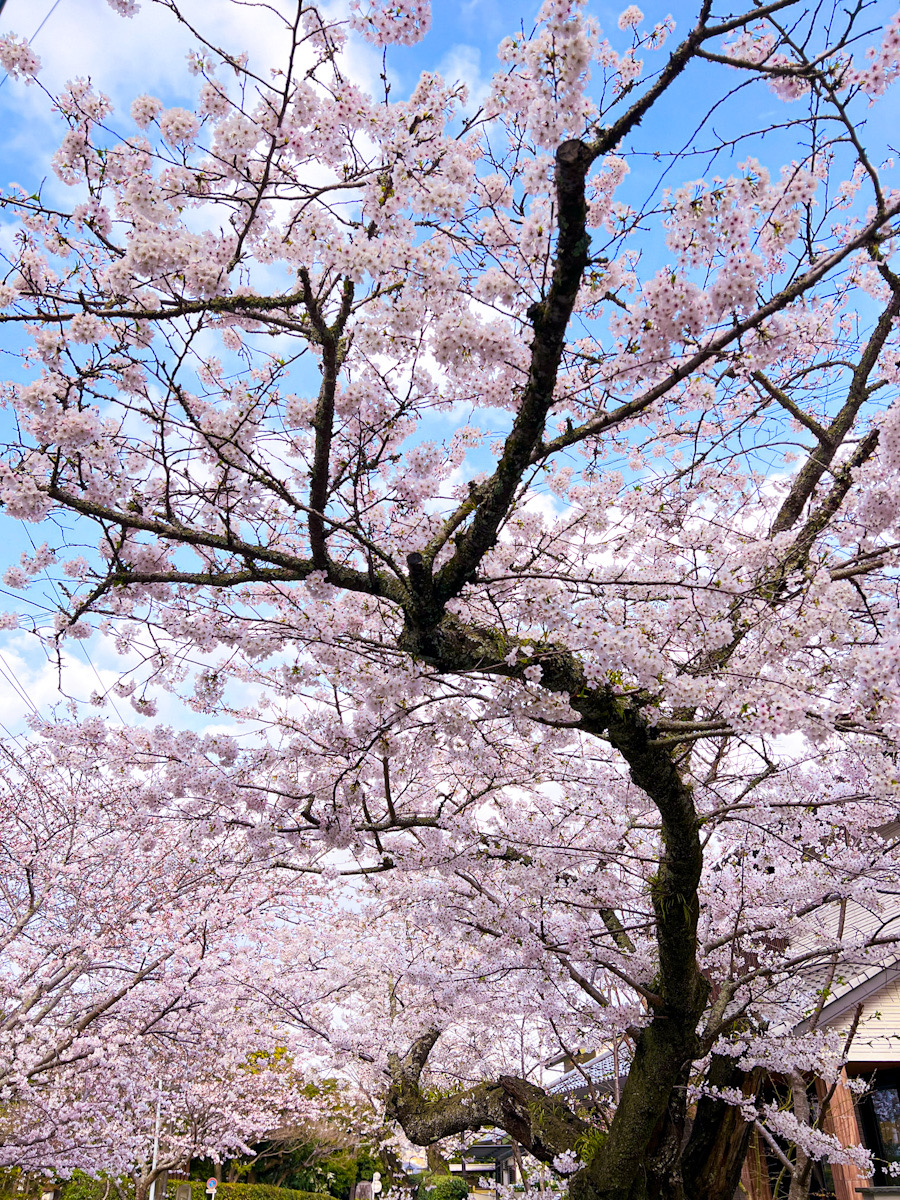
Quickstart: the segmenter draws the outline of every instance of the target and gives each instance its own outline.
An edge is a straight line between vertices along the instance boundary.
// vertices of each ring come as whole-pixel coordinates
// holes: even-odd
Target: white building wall
[[[862,1015],[849,1054],[849,1063],[863,1062],[900,1063],[900,977],[896,977],[864,999]],[[842,1013],[833,1023],[826,1020],[822,1024],[848,1031],[855,1012],[855,1007]]]

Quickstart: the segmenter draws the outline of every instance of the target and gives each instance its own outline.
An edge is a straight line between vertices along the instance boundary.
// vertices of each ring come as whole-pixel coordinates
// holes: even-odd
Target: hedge
[[[268,1184],[232,1183],[222,1182],[216,1189],[215,1200],[334,1200],[329,1194],[284,1188]],[[192,1200],[209,1200],[204,1181],[190,1180]],[[174,1200],[175,1188],[179,1185],[174,1181],[170,1181],[166,1200]]]
[[[48,1186],[45,1177],[24,1174],[19,1168],[5,1168],[0,1171],[0,1200],[35,1200]]]
[[[465,1200],[469,1193],[468,1182],[461,1174],[452,1175],[436,1173],[424,1176],[420,1181],[417,1193],[417,1200]]]
[[[267,1184],[229,1183],[222,1182],[216,1190],[215,1200],[334,1200],[329,1194],[282,1188]],[[106,1181],[94,1179],[80,1172],[76,1172],[71,1180],[62,1185],[60,1200],[101,1200],[106,1190]],[[191,1200],[208,1200],[205,1181],[190,1180]],[[178,1181],[170,1180],[164,1200],[174,1200]],[[133,1185],[131,1180],[124,1180],[126,1192],[133,1195]],[[113,1187],[109,1192],[108,1200],[119,1200],[118,1194]],[[21,1196],[9,1200],[24,1200]]]
[[[107,1200],[120,1200],[120,1193],[124,1192],[127,1196],[134,1197],[134,1186],[131,1178],[123,1178],[118,1181],[118,1189],[107,1177],[94,1178],[81,1171],[76,1170],[71,1178],[57,1185],[60,1189],[60,1200],[101,1200],[107,1192],[107,1187],[109,1183]],[[53,1185],[48,1182],[47,1187],[52,1190]]]

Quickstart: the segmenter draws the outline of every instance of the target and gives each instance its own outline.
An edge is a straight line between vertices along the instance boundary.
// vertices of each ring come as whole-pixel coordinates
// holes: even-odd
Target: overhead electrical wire
[[[33,42],[61,2],[61,0],[54,0],[54,3],[30,38],[29,44]],[[0,15],[1,15],[8,0],[0,0]],[[0,81],[0,87],[3,86],[9,77],[7,72]]]
[[[91,658],[85,645],[80,640],[77,645],[83,656],[99,682],[104,698],[110,700],[111,706],[116,715],[124,725],[125,721],[111,696],[96,666]],[[43,573],[61,604],[62,600],[59,589],[46,568]],[[22,525],[25,533],[35,552],[38,550],[27,526],[23,520]]]
[[[0,669],[0,675],[8,681],[13,683],[13,686],[32,708],[35,707],[25,686],[19,681],[11,667],[3,660],[5,670]],[[54,2],[28,41],[33,43],[60,4],[62,0],[54,0]],[[91,659],[86,647],[80,646],[81,651],[105,692],[103,681],[95,665]],[[8,0],[0,0],[0,14],[1,16]],[[0,88],[4,85],[9,76],[7,72],[0,81]],[[113,701],[112,707],[121,721],[121,716]],[[51,583],[58,596],[58,590],[51,579]],[[34,544],[29,532],[29,540]]]

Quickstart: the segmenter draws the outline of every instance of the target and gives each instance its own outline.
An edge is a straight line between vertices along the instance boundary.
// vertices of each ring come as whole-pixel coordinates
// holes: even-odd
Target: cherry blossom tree
[[[898,604],[898,194],[879,128],[880,100],[898,73],[900,19],[874,5],[805,8],[794,0],[731,7],[704,0],[682,29],[628,7],[606,36],[580,2],[545,0],[533,24],[503,41],[489,94],[474,111],[463,87],[430,72],[399,99],[385,58],[382,95],[366,95],[346,67],[347,37],[410,44],[428,33],[425,1],[352,3],[348,19],[306,1],[283,8],[283,58],[273,73],[196,32],[194,111],[141,94],[125,119],[84,79],[54,99],[67,128],[53,168],[77,199],[68,209],[14,188],[3,201],[21,224],[16,256],[2,284],[0,317],[33,374],[5,387],[17,423],[0,470],[0,498],[8,517],[45,525],[47,542],[5,574],[11,588],[51,570],[67,598],[49,639],[87,638],[97,626],[142,663],[119,686],[149,716],[160,688],[182,692],[197,712],[231,717],[256,736],[221,753],[200,735],[152,728],[129,751],[159,768],[159,800],[182,820],[244,832],[253,863],[333,887],[333,926],[309,925],[264,980],[268,1005],[342,1064],[354,1062],[416,1144],[497,1125],[568,1177],[577,1200],[731,1197],[753,1124],[798,1145],[796,1194],[812,1157],[847,1155],[798,1102],[792,1115],[765,1100],[765,1073],[835,1078],[847,1046],[818,1022],[835,975],[876,963],[894,942]],[[620,1047],[628,1067],[605,1118],[584,1118],[528,1076],[551,1045]],[[34,51],[7,38],[1,60],[11,75],[40,78]],[[295,989],[318,938],[322,994]],[[111,762],[123,734],[107,730]]]
[[[277,920],[278,884],[270,872],[265,880],[227,836],[212,836],[198,824],[153,819],[153,781],[99,764],[88,730],[80,729],[77,743],[32,746],[24,756],[4,746],[0,785],[3,832],[0,925],[0,1163],[25,1169],[134,1174],[138,1200],[162,1171],[183,1166],[195,1154],[240,1154],[251,1140],[312,1109],[284,1041],[284,1030],[254,1000],[258,953],[269,963],[278,957],[274,942],[264,934]],[[158,1104],[162,1137],[155,1162],[151,1153]]]

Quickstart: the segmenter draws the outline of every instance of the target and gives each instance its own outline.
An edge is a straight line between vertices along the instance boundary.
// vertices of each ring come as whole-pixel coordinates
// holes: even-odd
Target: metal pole
[[[162,1079],[158,1080],[158,1089],[155,1120],[155,1128],[152,1158],[151,1173],[155,1171],[157,1167],[159,1140],[161,1121]],[[155,1176],[151,1183],[149,1196],[149,1200],[155,1200],[156,1186],[156,1179]]]

